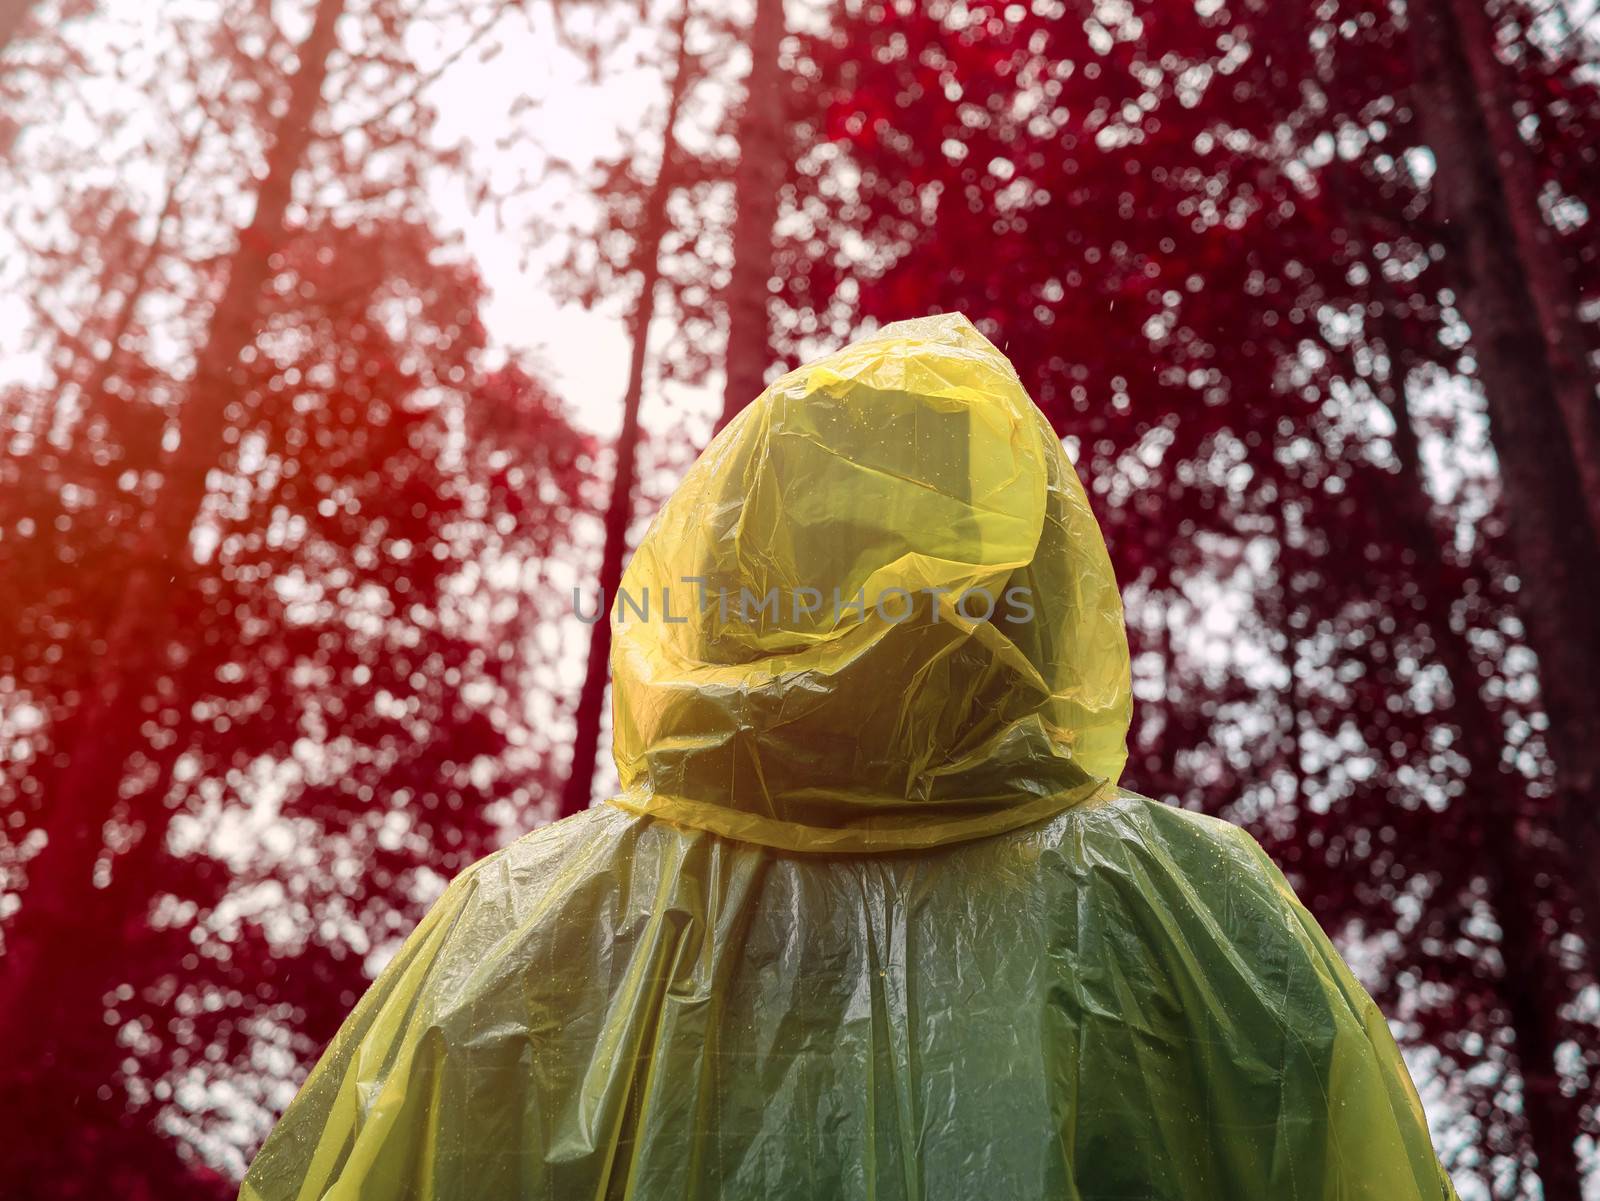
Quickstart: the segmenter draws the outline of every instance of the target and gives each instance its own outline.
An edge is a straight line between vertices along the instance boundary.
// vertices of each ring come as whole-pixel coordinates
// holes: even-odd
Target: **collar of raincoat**
[[[1005,356],[963,316],[952,314],[898,323],[777,380],[709,445],[656,518],[629,564],[612,616],[614,749],[623,791],[611,803],[637,813],[792,852],[871,852],[922,848],[987,836],[1043,820],[1110,789],[1121,773],[1131,709],[1130,668],[1120,596],[1104,543],[1075,470]]]

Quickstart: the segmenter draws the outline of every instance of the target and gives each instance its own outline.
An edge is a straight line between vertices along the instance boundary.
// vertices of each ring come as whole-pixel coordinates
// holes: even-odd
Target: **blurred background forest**
[[[1379,999],[1409,1056],[1444,1158],[1464,1198],[1600,1199],[1600,404],[1600,238],[1600,27],[1592,0],[844,0],[0,0],[0,1192],[11,1198],[223,1199],[342,1016],[451,875],[480,855],[606,791],[605,626],[575,621],[571,588],[614,587],[630,541],[713,430],[786,366],[890,319],[961,309],[1010,354],[1086,478],[1125,590],[1138,702],[1127,785],[1246,825],[1260,838]]]

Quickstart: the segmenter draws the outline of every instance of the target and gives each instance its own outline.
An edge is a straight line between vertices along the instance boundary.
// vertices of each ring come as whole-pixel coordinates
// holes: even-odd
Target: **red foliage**
[[[563,549],[593,448],[568,426],[555,400],[519,366],[487,367],[479,280],[415,215],[421,166],[432,160],[422,126],[372,159],[348,157],[350,140],[310,139],[303,161],[284,161],[286,140],[249,127],[274,115],[229,93],[207,102],[234,127],[227,142],[174,143],[193,158],[156,165],[221,186],[233,143],[266,145],[267,181],[317,182],[323,202],[288,206],[282,223],[262,222],[264,199],[235,249],[207,197],[175,187],[159,222],[131,189],[91,190],[56,216],[13,209],[14,230],[40,229],[28,280],[41,328],[70,311],[72,326],[53,329],[49,379],[0,394],[0,735],[7,745],[1,878],[11,910],[0,968],[9,999],[0,1086],[0,1160],[8,1197],[217,1197],[229,1194],[247,1156],[387,953],[451,874],[538,818],[561,766],[528,696],[549,693],[549,662],[534,635],[556,597],[533,573]],[[220,415],[221,442],[198,513],[175,551],[159,540],[171,488],[192,471],[194,412]],[[192,373],[227,313],[227,284],[255,274],[240,350],[221,379]],[[270,24],[254,52],[237,24],[213,41],[180,27],[272,91],[288,85],[270,69],[284,42]],[[108,765],[91,796],[65,795],[85,754]],[[72,899],[68,911],[38,917],[29,904],[47,882]],[[92,823],[81,848],[58,819],[69,804]],[[345,87],[355,112],[374,107],[365,87]],[[215,76],[192,63],[195,88]],[[64,183],[82,164],[57,161]],[[383,75],[380,97],[406,79]],[[155,590],[129,583],[156,571]],[[382,5],[361,17],[383,25]]]

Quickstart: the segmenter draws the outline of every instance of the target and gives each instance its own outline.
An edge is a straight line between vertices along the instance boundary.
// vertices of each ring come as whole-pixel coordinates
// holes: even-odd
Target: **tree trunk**
[[[634,261],[641,278],[639,295],[630,319],[631,354],[623,405],[623,425],[616,444],[616,465],[604,522],[604,537],[599,578],[598,614],[592,626],[585,676],[577,699],[572,762],[559,803],[558,818],[576,814],[590,806],[607,680],[612,637],[610,613],[622,579],[629,529],[633,518],[640,408],[650,332],[660,274],[660,247],[668,229],[667,205],[674,187],[673,176],[678,153],[676,127],[680,109],[693,79],[686,33],[690,8],[686,0],[676,28],[677,44],[676,61],[669,91],[660,168],[646,199]]]
[[[162,589],[187,568],[191,529],[206,496],[209,472],[223,460],[230,420],[227,402],[240,391],[233,378],[241,351],[255,337],[259,295],[271,271],[270,256],[281,243],[293,183],[311,140],[311,122],[319,107],[344,0],[320,0],[309,36],[298,50],[299,68],[289,83],[288,105],[274,132],[252,221],[242,232],[179,418],[180,442],[164,467],[162,486],[140,537],[138,551],[107,637],[104,664],[72,726],[65,765],[53,783],[45,822],[46,844],[28,864],[23,903],[6,932],[6,953],[0,961],[0,1045],[18,1045],[26,1032],[9,1029],[24,996],[50,993],[44,974],[59,948],[92,946],[95,932],[77,929],[102,845],[103,826],[117,797],[123,770],[145,718],[137,702],[165,668],[164,653],[171,636],[161,599]],[[146,837],[163,838],[163,830],[150,830]]]
[[[1587,512],[1593,534],[1600,538],[1600,399],[1596,395],[1597,380],[1591,365],[1592,337],[1578,315],[1579,292],[1569,268],[1562,260],[1555,232],[1545,219],[1538,198],[1538,178],[1533,156],[1518,132],[1510,79],[1494,51],[1494,30],[1482,0],[1432,0],[1442,6],[1439,16],[1440,33],[1452,34],[1472,79],[1471,98],[1488,136],[1485,159],[1492,161],[1541,332],[1555,396],[1568,429],[1572,452],[1588,502]]]
[[[1417,58],[1419,90],[1414,100],[1423,117],[1438,167],[1435,182],[1443,215],[1453,233],[1452,252],[1462,271],[1460,307],[1470,327],[1478,379],[1483,387],[1520,582],[1517,601],[1529,645],[1538,657],[1542,703],[1550,723],[1546,738],[1554,765],[1562,834],[1574,864],[1600,863],[1600,817],[1595,810],[1600,771],[1600,697],[1590,679],[1600,663],[1600,548],[1586,518],[1588,504],[1549,362],[1528,277],[1521,260],[1495,157],[1475,94],[1476,84],[1442,6],[1436,1],[1414,12],[1412,42]],[[1581,891],[1583,932],[1591,951],[1600,946],[1600,883],[1593,872],[1578,872],[1574,884]]]
[[[738,125],[739,159],[734,175],[735,213],[732,231],[733,265],[726,295],[728,327],[723,408],[717,429],[722,428],[762,391],[770,354],[769,280],[773,269],[773,233],[778,211],[778,195],[784,175],[783,102],[778,52],[784,33],[783,0],[755,0],[755,11],[748,41],[751,57],[744,108]]]
[[[1503,967],[1497,990],[1508,1011],[1524,1093],[1524,1118],[1547,1201],[1581,1201],[1581,1177],[1575,1144],[1584,1131],[1579,1100],[1562,1094],[1555,1056],[1559,1040],[1557,1009],[1566,1000],[1538,907],[1540,888],[1501,762],[1506,733],[1478,687],[1478,675],[1467,638],[1452,625],[1449,598],[1424,585],[1419,592],[1423,616],[1452,689],[1452,714],[1460,728],[1468,770],[1465,796],[1473,842],[1464,859],[1482,873],[1500,930]],[[1379,396],[1390,410],[1396,428],[1392,443],[1398,468],[1392,513],[1406,545],[1414,554],[1417,578],[1424,581],[1443,579],[1448,573],[1422,473],[1419,444],[1405,395],[1411,360],[1394,317],[1388,310],[1380,320],[1389,373]],[[1447,881],[1449,887],[1464,888],[1466,880]]]
[[[214,1185],[179,1162],[176,1142],[152,1122],[149,1107],[130,1105],[128,1096],[114,1086],[128,1052],[105,1022],[108,1008],[127,1009],[112,995],[124,984],[137,988],[150,982],[131,978],[118,969],[127,960],[91,951],[53,962],[48,989],[38,988],[17,999],[19,1009],[5,1018],[26,1037],[7,1058],[0,1087],[0,1117],[11,1129],[78,1130],[102,1158],[125,1163],[126,1177],[101,1182],[100,1195],[205,1200],[216,1197]],[[75,917],[79,930],[94,930],[94,942],[76,944],[94,949],[113,943],[170,938],[172,932],[152,930],[146,921],[149,898],[166,883],[165,843],[158,834],[144,836],[117,857],[108,881],[82,896]],[[0,1176],[6,1180],[8,1198],[79,1198],[62,1169],[82,1148],[63,1139],[0,1139]],[[132,804],[144,812],[167,795],[179,753],[174,749],[161,757],[153,782]],[[104,1037],[84,1037],[97,1029]]]

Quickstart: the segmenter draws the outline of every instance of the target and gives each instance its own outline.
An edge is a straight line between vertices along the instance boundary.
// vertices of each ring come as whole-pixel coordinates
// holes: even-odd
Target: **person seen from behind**
[[[655,520],[631,561],[611,620],[616,798],[532,833],[460,874],[358,1004],[249,1170],[240,1201],[573,1201],[577,1198],[906,1201],[1454,1201],[1413,1086],[1384,1018],[1266,855],[1242,829],[1121,788],[1132,702],[1121,598],[1103,540],[1071,462],[1004,356],[961,315],[902,322],[779,379],[710,444]]]

